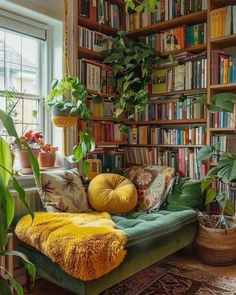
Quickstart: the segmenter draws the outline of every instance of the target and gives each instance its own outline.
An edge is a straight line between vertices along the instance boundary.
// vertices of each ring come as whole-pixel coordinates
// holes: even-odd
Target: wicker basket
[[[208,264],[215,265],[228,265],[236,263],[236,226],[228,229],[218,229],[206,227],[200,224],[199,229],[196,240],[196,246],[200,260]]]

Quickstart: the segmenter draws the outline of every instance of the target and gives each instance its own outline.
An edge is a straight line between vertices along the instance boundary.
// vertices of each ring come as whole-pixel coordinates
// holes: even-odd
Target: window
[[[2,28],[0,23],[0,109],[11,113],[19,136],[29,129],[38,130],[43,130],[39,119],[43,117],[39,115],[40,107],[40,103],[46,91],[42,88],[47,84],[43,80],[44,67],[45,63],[45,40],[29,35],[29,32],[24,33],[15,31],[14,26],[12,30],[3,27]],[[2,125],[0,123],[0,135],[8,139],[5,131]],[[11,97],[5,95],[5,91],[14,91],[15,95]]]

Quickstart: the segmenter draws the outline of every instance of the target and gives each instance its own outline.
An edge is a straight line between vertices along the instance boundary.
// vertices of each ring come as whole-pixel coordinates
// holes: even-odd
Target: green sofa
[[[74,278],[65,272],[56,264],[43,254],[35,249],[23,243],[19,242],[19,250],[26,254],[31,261],[35,264],[38,275],[76,294],[90,294],[88,295],[98,294],[104,290],[114,285],[160,260],[189,245],[194,241],[197,231],[197,210],[201,203],[201,191],[200,182],[181,178],[175,184],[172,190],[167,197],[167,199],[161,210],[155,213],[132,212],[124,216],[113,215],[112,218],[118,228],[123,230],[127,234],[128,241],[126,245],[127,253],[126,257],[121,265],[106,275],[98,279],[86,282]]]

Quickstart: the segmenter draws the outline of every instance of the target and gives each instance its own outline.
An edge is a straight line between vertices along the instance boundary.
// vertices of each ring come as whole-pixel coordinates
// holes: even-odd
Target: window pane
[[[32,113],[33,110],[38,110],[38,101],[34,100],[24,99],[24,122],[26,123],[30,123],[37,124],[37,118],[33,118]]]
[[[23,108],[22,99],[19,100],[14,108],[15,109],[12,109],[15,104],[17,100],[18,99],[9,99],[11,100],[7,100],[7,112],[8,112],[12,110],[11,115],[14,121],[14,123],[18,123],[22,122],[23,118]]]
[[[0,31],[0,60],[4,60],[4,32],[2,31]]]
[[[21,63],[21,37],[16,34],[8,33],[6,31],[5,35],[6,57],[6,61],[13,62],[19,64]]]
[[[39,94],[38,91],[38,83],[37,74],[37,70],[38,69],[34,68],[23,66],[22,69],[22,91],[23,93],[34,94]]]
[[[0,100],[0,109],[4,111],[6,111],[6,101],[5,97],[2,97],[1,95]],[[1,122],[0,124],[1,126]]]
[[[14,64],[10,63],[6,63],[5,76],[5,86],[7,90],[11,89],[13,88],[17,90],[15,91],[21,92],[21,66],[19,65]]]
[[[38,42],[39,41],[28,38],[22,37],[22,64],[28,66],[33,67],[37,67],[38,65]]]
[[[17,123],[19,124],[15,124],[15,126],[17,133],[19,137],[23,135],[23,128],[22,130],[23,127],[21,123]]]
[[[23,124],[22,128],[23,126],[23,133],[24,133],[30,130],[39,131],[39,127],[38,124]]]
[[[4,63],[0,61],[0,90],[4,90]]]

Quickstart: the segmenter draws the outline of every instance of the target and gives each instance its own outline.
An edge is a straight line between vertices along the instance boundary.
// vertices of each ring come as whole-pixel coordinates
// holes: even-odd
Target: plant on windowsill
[[[55,166],[56,158],[56,153],[58,149],[58,147],[55,147],[50,144],[48,144],[42,143],[40,147],[39,158],[38,156],[39,166],[42,168],[50,167],[54,167]]]
[[[114,118],[119,119],[123,113],[128,113],[128,119],[135,119],[135,113],[143,110],[150,98],[147,89],[147,85],[151,78],[152,65],[154,61],[155,54],[155,50],[140,40],[130,40],[125,38],[126,32],[118,32],[118,35],[108,40],[112,45],[112,49],[105,51],[105,56],[104,63],[108,64],[112,66],[112,76],[111,83],[117,95],[114,100]]]
[[[11,255],[16,256],[22,261],[25,267],[34,280],[36,271],[34,265],[29,261],[25,255],[17,251],[13,251],[7,250],[7,246],[9,237],[9,232],[11,232],[11,224],[13,220],[15,211],[14,204],[14,197],[11,193],[9,187],[9,181],[11,177],[12,179],[13,186],[17,193],[18,193],[19,199],[33,218],[33,214],[28,205],[25,198],[25,192],[14,175],[13,168],[13,156],[9,145],[4,138],[0,137],[0,192],[1,190],[0,197],[0,255],[7,256]],[[0,294],[11,295],[14,289],[16,294],[21,295],[23,294],[23,289],[19,283],[12,276],[4,266],[0,266],[1,273],[5,273],[0,278]],[[6,129],[8,136],[14,138],[14,145],[15,143],[20,151],[23,148],[19,137],[15,128],[13,120],[11,116],[0,109],[0,115],[1,125]],[[25,146],[28,152],[32,169],[35,177],[36,182],[39,186],[40,180],[40,175],[38,162],[34,157],[30,147],[26,141]]]

